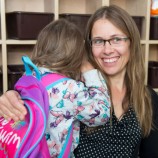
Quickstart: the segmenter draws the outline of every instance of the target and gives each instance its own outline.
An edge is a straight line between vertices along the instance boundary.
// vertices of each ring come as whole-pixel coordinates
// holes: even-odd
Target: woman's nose
[[[106,41],[103,47],[103,52],[108,55],[112,53],[113,52],[113,48],[111,44],[107,41]]]

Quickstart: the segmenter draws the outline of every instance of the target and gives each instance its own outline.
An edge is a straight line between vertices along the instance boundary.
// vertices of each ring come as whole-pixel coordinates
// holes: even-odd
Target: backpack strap
[[[35,72],[36,76],[36,78],[39,80],[41,80],[41,76],[39,71],[36,65],[32,62],[28,56],[23,56],[22,58],[22,62],[23,61],[26,73],[26,76],[32,76],[32,69],[31,69],[32,67]]]
[[[68,78],[60,74],[54,73],[47,73],[46,75],[42,76],[41,81],[44,86],[47,90],[53,87],[57,84],[61,82],[69,80],[71,78]]]
[[[59,156],[57,157],[60,158],[70,158],[72,144],[73,138],[73,124],[72,124],[69,129],[68,132],[67,138],[66,139],[65,144],[64,144]]]
[[[25,56],[23,56],[22,59],[25,67],[26,75],[27,76],[32,76],[32,72],[34,69],[36,76],[36,78],[41,81],[42,85],[47,89],[48,89],[56,85],[57,83],[65,81],[71,79],[69,78],[68,78],[63,75],[55,73],[47,73],[46,75],[42,76],[41,75],[39,70],[37,66],[31,61],[29,57]],[[59,154],[58,158],[69,158],[70,156],[72,144],[73,138],[73,124],[69,127],[68,134],[65,142],[63,147],[62,148],[60,155]]]

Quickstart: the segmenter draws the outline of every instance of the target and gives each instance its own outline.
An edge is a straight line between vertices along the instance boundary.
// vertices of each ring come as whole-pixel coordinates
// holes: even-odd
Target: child
[[[49,101],[50,105],[46,132],[45,132],[50,154],[53,158],[57,157],[60,153],[63,146],[69,129],[72,124],[74,124],[73,133],[73,137],[72,154],[74,149],[75,149],[79,142],[79,131],[80,125],[79,120],[89,126],[97,126],[102,125],[106,123],[110,116],[110,99],[105,81],[99,72],[95,69],[88,63],[82,62],[85,57],[84,42],[82,35],[78,29],[75,25],[65,20],[61,19],[50,23],[41,31],[38,37],[37,42],[35,46],[32,54],[32,58],[33,62],[37,65],[42,75],[49,72],[54,73],[60,73],[72,79],[59,83],[51,89],[48,90]],[[81,77],[81,69],[82,71],[85,84],[79,81]]]

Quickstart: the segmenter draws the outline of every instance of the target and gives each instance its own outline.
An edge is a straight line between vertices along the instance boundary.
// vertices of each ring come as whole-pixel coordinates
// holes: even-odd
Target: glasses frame
[[[101,47],[105,46],[106,41],[107,42],[111,45],[114,45],[110,43],[112,42],[111,41],[115,39],[120,39],[125,41],[129,40],[129,37],[112,37],[114,38],[106,39],[100,39],[105,43],[102,45],[98,46],[94,46],[92,43],[93,41],[97,39],[97,38],[95,39],[90,40],[89,42],[91,47]],[[98,38],[98,39],[99,39],[100,38]]]

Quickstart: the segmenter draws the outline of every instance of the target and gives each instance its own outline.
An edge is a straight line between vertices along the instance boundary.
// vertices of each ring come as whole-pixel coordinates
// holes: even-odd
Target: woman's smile
[[[105,58],[102,60],[106,63],[114,63],[118,61],[119,57],[113,57],[111,58]]]

